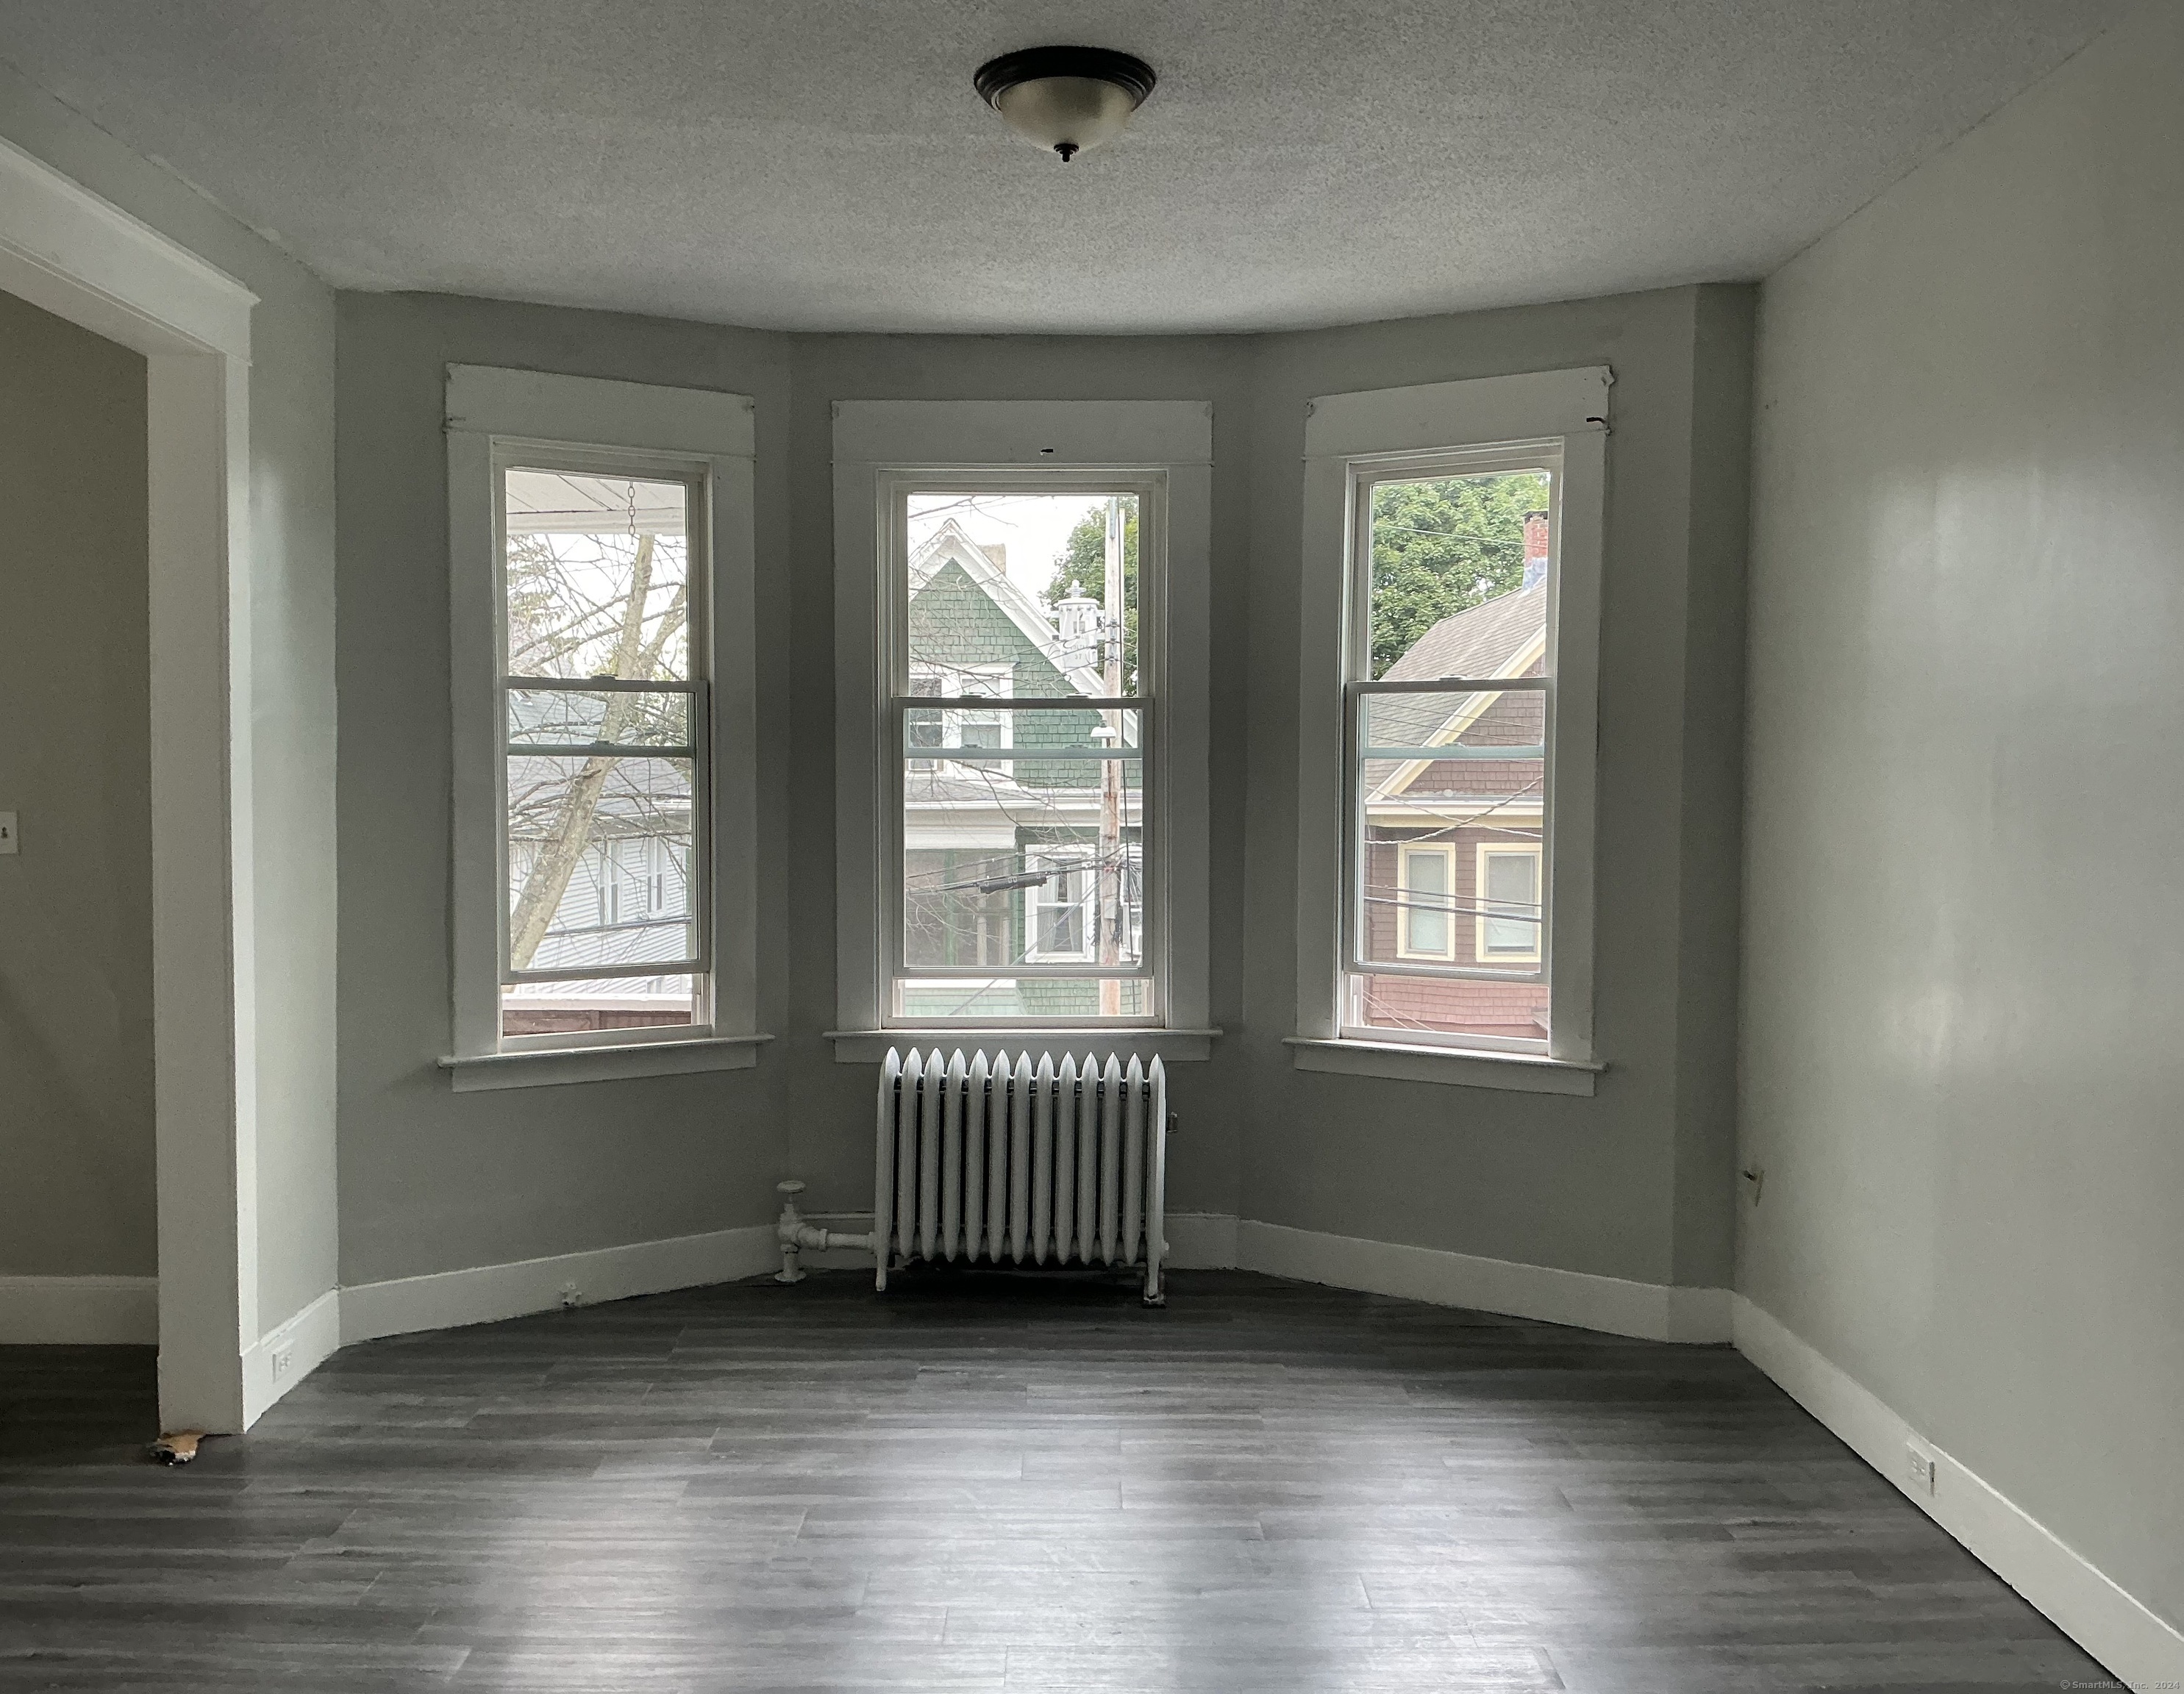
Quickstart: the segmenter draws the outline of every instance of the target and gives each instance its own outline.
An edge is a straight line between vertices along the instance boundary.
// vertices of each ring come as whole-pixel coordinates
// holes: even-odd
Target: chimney
[[[1548,514],[1542,510],[1526,513],[1524,522],[1524,560],[1522,587],[1528,589],[1544,581],[1548,572],[1551,550]]]

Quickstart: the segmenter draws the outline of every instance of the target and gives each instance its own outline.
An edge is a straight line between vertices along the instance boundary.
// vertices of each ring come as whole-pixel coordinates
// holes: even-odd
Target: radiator
[[[1162,1305],[1167,1114],[1163,1065],[1087,1058],[997,1055],[912,1051],[890,1050],[882,1068],[878,1096],[873,1245],[878,1289],[885,1290],[891,1259],[1143,1268],[1145,1301]]]

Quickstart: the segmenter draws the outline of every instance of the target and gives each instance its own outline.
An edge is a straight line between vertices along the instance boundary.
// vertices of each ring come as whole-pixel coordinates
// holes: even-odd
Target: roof
[[[1534,669],[1544,652],[1547,602],[1545,580],[1455,613],[1439,621],[1384,673],[1384,681],[1418,681],[1446,677],[1474,680],[1523,676]],[[1446,695],[1427,694],[1372,695],[1373,743],[1385,746],[1435,746],[1452,744],[1481,713],[1481,701],[1476,690],[1464,692],[1451,711]],[[1422,773],[1422,761],[1373,761],[1393,766],[1385,779],[1373,786],[1382,795],[1402,793]]]
[[[1384,680],[1412,680],[1446,677],[1471,678],[1517,674],[1502,667],[1544,636],[1546,605],[1545,580],[1513,593],[1500,595],[1439,621],[1389,669]]]

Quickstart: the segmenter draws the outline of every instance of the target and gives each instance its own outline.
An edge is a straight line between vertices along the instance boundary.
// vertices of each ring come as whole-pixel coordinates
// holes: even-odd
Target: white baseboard
[[[1729,1295],[1724,1290],[1669,1287],[1423,1248],[1303,1231],[1217,1213],[1185,1213],[1167,1217],[1168,1264],[1177,1269],[1241,1268],[1339,1286],[1652,1339],[1691,1342],[1723,1342],[1730,1338]],[[341,1343],[495,1320],[554,1308],[572,1284],[583,1304],[736,1279],[777,1268],[779,1251],[770,1224],[347,1287],[339,1291]],[[814,1268],[870,1268],[872,1257],[860,1250],[803,1254],[802,1262]],[[871,1229],[870,1213],[813,1213],[807,1220],[821,1227],[860,1234]]]
[[[0,1276],[0,1344],[92,1345],[158,1345],[158,1278],[116,1276]]]
[[[1730,1340],[1730,1292],[1724,1289],[1669,1287],[1424,1248],[1300,1230],[1219,1213],[1171,1212],[1167,1219],[1167,1265],[1175,1269],[1244,1268],[1341,1287],[1655,1340],[1719,1344]],[[837,1251],[802,1256],[806,1267],[869,1268],[872,1260],[866,1252]],[[872,1226],[871,1213],[811,1214],[808,1222],[849,1233],[866,1233]]]
[[[1928,1440],[1855,1379],[1755,1304],[1740,1295],[1734,1301],[1734,1338],[1739,1351],[1964,1546],[2103,1664],[2121,1686],[2135,1687],[2184,1687],[2184,1636],[1991,1485]],[[1935,1462],[1932,1493],[1915,1489],[1909,1474],[1908,1449],[1914,1442]]]
[[[262,1337],[242,1354],[243,1417],[246,1428],[336,1351],[341,1344],[342,1291],[337,1289],[326,1290],[292,1317]]]
[[[1725,1289],[1674,1287],[1420,1247],[1308,1231],[1245,1219],[1238,1223],[1236,1262],[1240,1268],[1345,1288],[1585,1328],[1635,1338],[1689,1343],[1718,1343],[1730,1339],[1730,1294]]]
[[[340,1331],[342,1345],[380,1337],[498,1320],[558,1307],[571,1288],[583,1304],[733,1280],[779,1267],[778,1250],[771,1223],[346,1287],[340,1291]]]

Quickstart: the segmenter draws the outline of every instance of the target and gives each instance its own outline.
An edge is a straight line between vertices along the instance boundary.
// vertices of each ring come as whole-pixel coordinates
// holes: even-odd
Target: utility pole
[[[1100,760],[1100,809],[1099,823],[1096,918],[1098,932],[1097,961],[1104,967],[1120,963],[1123,919],[1121,855],[1124,789],[1122,758],[1112,756]],[[1112,699],[1123,694],[1124,595],[1124,519],[1121,496],[1108,498],[1104,551],[1103,632],[1105,637],[1102,691]],[[1103,978],[1100,984],[1100,1013],[1111,1017],[1120,1015],[1122,984],[1117,978]],[[1122,713],[1111,708],[1103,714],[1104,733],[1100,738],[1112,752],[1119,751],[1123,740]]]

